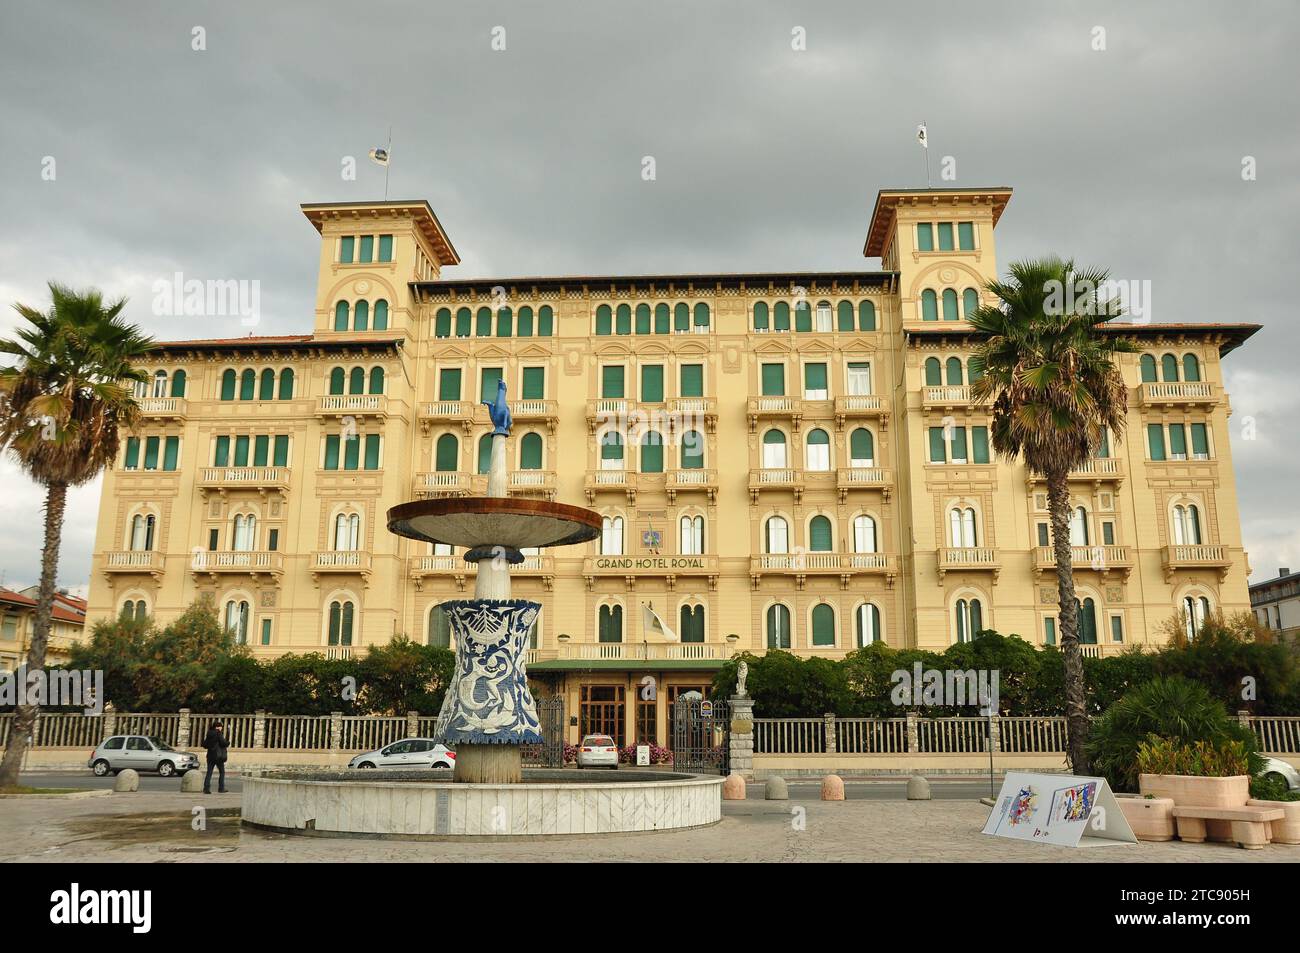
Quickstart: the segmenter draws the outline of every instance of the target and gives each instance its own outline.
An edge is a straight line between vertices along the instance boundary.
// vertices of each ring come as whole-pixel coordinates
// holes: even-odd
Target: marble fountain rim
[[[367,786],[376,786],[406,790],[417,788],[448,789],[459,791],[484,790],[542,790],[550,788],[567,790],[584,789],[626,789],[671,785],[675,787],[719,785],[726,779],[721,775],[692,774],[683,772],[656,772],[621,769],[602,780],[542,781],[499,783],[467,783],[444,780],[438,775],[449,775],[450,771],[408,772],[420,776],[388,779],[373,777],[374,772],[356,770],[332,772],[338,776],[333,778],[293,777],[294,772],[281,769],[253,769],[244,774],[245,779],[282,784],[321,785],[346,785],[349,790]],[[654,778],[640,778],[636,780],[618,780],[619,773],[625,776],[632,774],[655,774]],[[550,770],[576,773],[584,769],[529,769],[524,770]],[[324,771],[303,771],[303,775],[329,773]]]
[[[387,512],[387,529],[394,534],[427,542],[466,546],[464,540],[440,539],[419,531],[410,524],[412,520],[431,517],[500,514],[552,519],[576,524],[576,528],[566,536],[537,545],[547,547],[581,544],[599,537],[602,526],[602,515],[593,510],[570,504],[516,497],[449,497],[445,498],[415,500],[393,506]],[[495,540],[503,546],[509,541]]]

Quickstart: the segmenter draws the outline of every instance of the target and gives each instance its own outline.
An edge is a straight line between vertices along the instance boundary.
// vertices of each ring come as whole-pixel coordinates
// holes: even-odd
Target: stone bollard
[[[831,774],[823,777],[821,788],[821,800],[826,801],[841,801],[845,800],[845,789],[843,780],[837,775]]]
[[[197,793],[202,792],[203,780],[204,774],[197,769],[190,769],[183,774],[181,780],[181,791],[184,793]]]
[[[765,782],[764,793],[765,800],[788,800],[788,789],[786,781],[779,776],[772,775],[768,777]]]
[[[746,783],[741,775],[733,772],[725,778],[722,788],[722,800],[745,800],[747,795]]]
[[[907,782],[906,794],[907,800],[927,800],[931,799],[930,787],[927,779],[919,775],[912,775]]]
[[[115,779],[113,788],[114,792],[119,793],[136,792],[139,788],[139,775],[137,771],[128,768],[121,770]]]

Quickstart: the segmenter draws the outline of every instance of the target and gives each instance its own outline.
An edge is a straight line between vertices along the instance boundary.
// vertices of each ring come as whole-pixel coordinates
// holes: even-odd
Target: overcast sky
[[[918,121],[928,122],[935,175],[945,154],[956,160],[956,186],[1010,185],[1016,192],[998,230],[999,262],[1053,251],[1151,285],[1153,320],[1259,322],[1266,328],[1225,362],[1242,521],[1255,582],[1300,564],[1295,444],[1299,331],[1294,284],[1300,252],[1300,131],[1295,100],[1300,13],[1294,3],[889,3],[765,0],[408,3],[124,2],[5,3],[0,24],[0,336],[14,328],[13,300],[46,307],[48,278],[130,297],[129,316],[159,338],[246,335],[238,320],[154,317],[152,283],[171,276],[261,281],[261,334],[301,333],[312,327],[318,244],[299,202],[381,198],[384,172],[365,158],[392,131],[391,197],[428,198],[465,262],[445,276],[877,268],[860,254],[876,189],[925,185],[924,156],[913,138]],[[0,466],[0,572],[10,588],[38,580],[42,493],[6,460]],[[75,588],[88,583],[99,484],[72,493],[59,582]],[[342,180],[344,157],[357,158],[356,180]],[[656,179],[642,180],[642,157],[654,156]],[[1255,157],[1256,179],[1243,181],[1243,157]]]

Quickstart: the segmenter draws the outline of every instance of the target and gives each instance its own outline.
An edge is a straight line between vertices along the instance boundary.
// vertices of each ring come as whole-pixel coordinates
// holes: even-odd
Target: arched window
[[[955,289],[949,288],[944,290],[942,296],[943,316],[945,321],[955,321],[959,319],[958,306],[958,296]]]
[[[876,553],[878,544],[876,522],[872,517],[864,514],[855,517],[853,523],[853,532],[854,552],[859,553]]]
[[[439,472],[455,472],[458,468],[459,447],[457,437],[450,433],[444,433],[438,438],[435,448],[435,470]]]
[[[945,383],[950,386],[957,386],[963,384],[963,366],[960,358],[954,356],[948,358],[945,364]]]
[[[791,329],[790,316],[790,307],[788,302],[783,300],[776,303],[773,310],[773,329],[776,331],[787,331]]]
[[[240,380],[240,394],[239,396],[241,401],[255,399],[256,381],[256,374],[253,369],[249,368],[242,372]]]
[[[225,607],[225,627],[234,637],[236,644],[244,645],[248,643],[249,621],[249,602],[241,600],[229,600]]]
[[[542,470],[543,448],[542,438],[537,432],[528,432],[523,435],[520,442],[520,470]]]
[[[1175,355],[1171,354],[1165,354],[1161,359],[1161,373],[1163,382],[1177,382],[1179,379],[1178,366],[1178,361]]]
[[[978,546],[978,537],[976,529],[976,517],[974,509],[969,507],[954,507],[949,513],[951,544],[953,548],[971,548]]]
[[[627,335],[631,333],[631,310],[629,305],[625,303],[618,305],[615,311],[615,333],[619,335]]]
[[[538,328],[537,333],[539,336],[548,337],[552,335],[554,325],[552,308],[548,305],[544,305],[539,309],[538,316]]]
[[[513,311],[508,307],[502,307],[497,310],[496,332],[496,336],[501,337],[511,337],[513,333]]]
[[[490,308],[485,306],[478,309],[475,318],[475,336],[480,337],[490,337],[492,334],[492,312]]]
[[[598,640],[603,643],[618,643],[623,641],[623,610],[621,605],[603,605],[599,607],[598,620]]]
[[[806,451],[806,468],[811,471],[824,472],[830,469],[830,445],[829,437],[826,431],[816,427],[808,433]]]
[[[833,548],[833,531],[831,521],[823,515],[817,515],[812,518],[809,524],[809,552],[831,552]]]
[[[820,603],[813,608],[811,617],[812,625],[812,645],[816,647],[835,646],[835,615],[833,607],[826,603]]]
[[[703,643],[705,639],[705,630],[704,609],[703,605],[682,605],[680,612],[680,640],[684,643]]]
[[[435,337],[440,338],[448,338],[451,336],[452,318],[450,310],[446,308],[442,308],[438,310],[435,319]]]
[[[983,629],[982,610],[981,601],[976,598],[958,600],[955,607],[955,617],[957,637],[958,642],[971,642]]]
[[[1191,382],[1199,382],[1201,378],[1199,361],[1196,355],[1192,353],[1186,353],[1183,358],[1183,380]]]
[[[789,552],[789,542],[788,525],[785,519],[779,516],[772,516],[766,522],[764,528],[764,552],[768,554],[785,554]]]
[[[354,367],[349,374],[349,380],[348,393],[358,395],[365,393],[366,375],[364,368],[358,367]]]
[[[282,401],[293,399],[295,379],[294,369],[290,368],[283,368],[280,373],[279,378],[278,399]]]
[[[921,298],[922,321],[938,321],[937,298],[936,292],[932,289],[926,289],[922,291]]]
[[[353,638],[353,630],[355,609],[353,604],[350,600],[344,601],[331,601],[329,612],[328,644],[334,646],[351,646]]]
[[[341,395],[345,393],[346,385],[346,373],[342,367],[336,367],[331,370],[329,378],[329,395]]]
[[[1070,518],[1069,531],[1071,546],[1089,546],[1089,536],[1087,514],[1086,508],[1081,505],[1072,509]]]
[[[346,331],[349,327],[349,304],[345,301],[340,301],[336,303],[334,320],[334,331]]]
[[[790,610],[784,604],[776,603],[769,607],[766,614],[766,643],[768,649],[791,649],[791,617]]]
[[[876,331],[876,311],[873,303],[867,299],[860,302],[858,312],[858,331]]]
[[[963,316],[968,320],[980,307],[978,291],[974,288],[968,288],[963,291]]]
[[[478,443],[477,456],[477,473],[481,475],[490,473],[493,439],[493,434],[489,431],[481,436]]]
[[[854,312],[852,302],[845,300],[841,300],[838,304],[836,310],[837,314],[836,329],[841,332],[851,332],[855,329]]]
[[[940,360],[936,357],[928,357],[924,364],[925,385],[930,386],[938,386],[942,385],[942,366]]]
[[[377,366],[371,369],[369,376],[369,393],[373,395],[383,395],[385,386],[385,373],[383,367]]]
[[[673,308],[673,324],[675,333],[686,333],[690,331],[690,306],[684,302],[680,302]]]
[[[1097,625],[1095,601],[1090,597],[1086,597],[1081,601],[1076,598],[1077,622],[1077,636],[1080,644],[1097,644]]]
[[[671,331],[671,312],[669,306],[665,303],[660,303],[656,305],[654,313],[654,333],[657,335],[668,335]]]
[[[222,373],[220,399],[224,401],[231,401],[235,399],[236,385],[236,372],[232,369],[227,369]]]
[[[472,330],[472,314],[469,308],[464,307],[457,309],[456,316],[456,336],[464,338],[471,336]]]
[[[151,514],[137,514],[132,518],[131,531],[130,549],[134,551],[151,551],[154,547],[154,537],[156,522],[155,516]]]
[[[380,299],[375,302],[373,321],[373,329],[379,331],[387,330],[388,326],[388,302],[384,299]]]
[[[156,398],[167,396],[167,391],[168,379],[166,371],[162,370],[157,370],[153,377],[152,391],[151,396]]]
[[[449,616],[445,608],[441,605],[435,605],[430,608],[428,616],[427,642],[429,646],[447,649],[451,649],[451,641]]]
[[[232,551],[249,552],[255,549],[257,522],[256,516],[251,514],[237,514],[233,519]]]
[[[642,303],[637,306],[635,313],[635,333],[639,335],[651,333],[651,312],[648,304]]]
[[[138,600],[128,600],[123,603],[122,609],[120,615],[124,620],[144,621],[147,616],[147,607],[144,599]]]
[[[620,516],[606,517],[602,521],[602,532],[600,546],[600,555],[623,555],[624,549],[624,519]]]
[[[1173,529],[1174,541],[1176,545],[1201,545],[1202,541],[1201,526],[1199,515],[1199,508],[1194,504],[1178,504],[1173,511]]]
[[[855,468],[862,467],[874,467],[874,438],[870,430],[863,428],[856,428],[851,432],[849,441],[850,453],[850,466]]]
[[[765,432],[763,436],[762,464],[765,469],[778,469],[787,467],[787,447],[785,434],[781,431],[774,428]]]
[[[700,302],[695,305],[694,312],[694,327],[695,333],[703,333],[707,331],[710,323],[710,311],[708,303]]]
[[[339,551],[355,551],[359,549],[360,539],[360,514],[354,514],[341,513],[336,516],[334,540],[334,550]]]
[[[186,372],[182,369],[178,369],[173,374],[171,379],[170,396],[174,398],[181,398],[185,397],[186,387]]]
[[[623,470],[625,465],[624,442],[623,436],[619,431],[611,429],[605,432],[601,440],[601,470]]]
[[[602,304],[597,307],[596,312],[596,328],[595,333],[598,335],[610,335],[612,332],[612,310],[608,305]]]
[[[764,302],[760,301],[755,303],[753,307],[752,326],[755,331],[767,331],[769,328],[769,306]]]
[[[704,517],[699,515],[684,515],[679,519],[680,542],[679,552],[683,555],[700,555],[704,553]]]
[[[872,603],[864,603],[858,607],[855,615],[856,643],[859,648],[865,647],[876,642],[884,642],[884,636],[879,608]]]
[[[1157,381],[1157,365],[1154,356],[1150,354],[1142,354],[1139,359],[1140,374],[1140,378],[1143,383],[1151,383]]]
[[[641,436],[640,457],[640,470],[644,473],[663,473],[663,445],[662,436],[658,430],[646,430]]]
[[[704,458],[705,444],[704,437],[697,431],[692,429],[684,432],[681,437],[680,450],[680,469],[702,469],[704,465]]]
[[[1194,640],[1204,625],[1211,612],[1211,606],[1209,600],[1205,596],[1189,595],[1182,600],[1182,612],[1186,635],[1189,641]]]
[[[261,373],[258,394],[258,399],[265,401],[273,400],[275,398],[276,378],[275,371],[269,368],[265,368]]]
[[[353,307],[353,330],[358,331],[364,331],[369,330],[369,305],[367,301],[363,300],[358,300]]]

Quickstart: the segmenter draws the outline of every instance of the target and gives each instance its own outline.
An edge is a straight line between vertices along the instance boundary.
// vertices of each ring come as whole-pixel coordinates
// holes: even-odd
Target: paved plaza
[[[0,800],[0,862],[130,862],[163,863],[423,861],[800,862],[882,861],[915,862],[1294,862],[1300,858],[1298,848],[1271,845],[1255,852],[1228,845],[1194,845],[1174,842],[1073,849],[995,839],[979,833],[989,810],[974,800],[945,799],[920,802],[860,798],[836,803],[804,798],[797,788],[788,803],[758,800],[753,786],[749,801],[724,803],[722,821],[712,827],[659,834],[584,836],[524,841],[405,841],[288,836],[240,829],[238,794],[209,796],[153,791],[65,799],[29,798]],[[206,809],[206,830],[191,829],[196,805]]]

